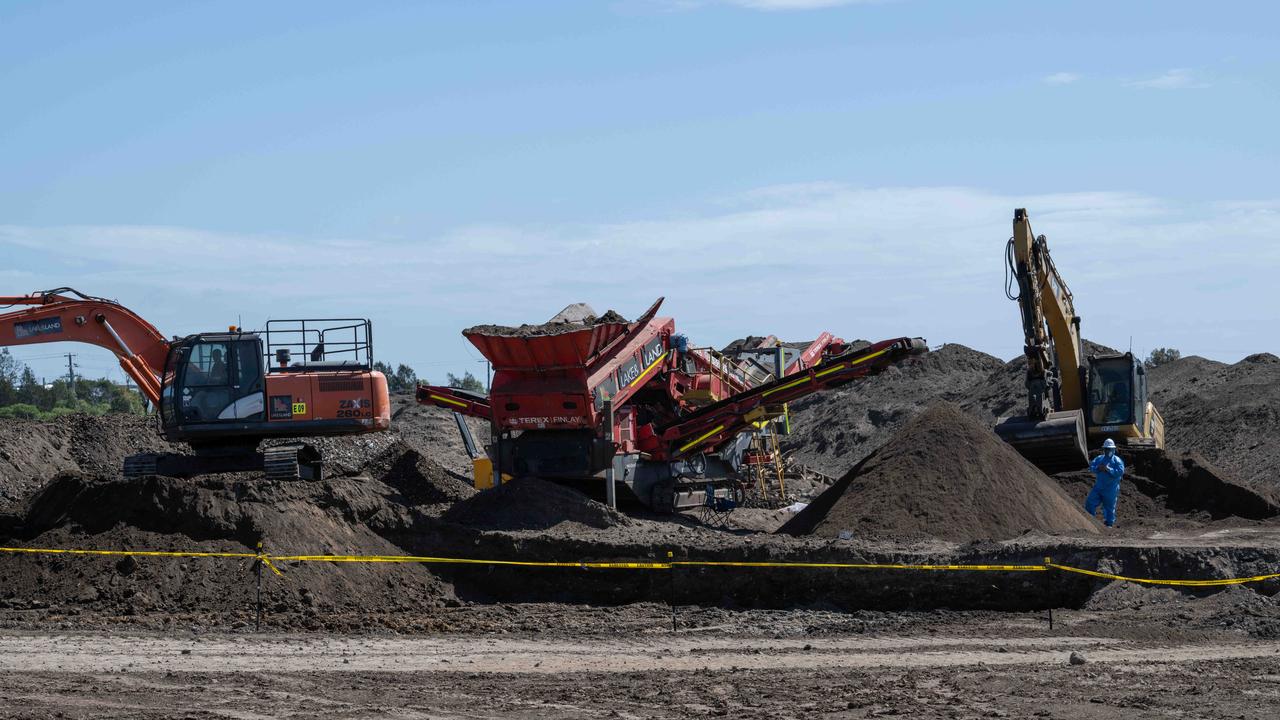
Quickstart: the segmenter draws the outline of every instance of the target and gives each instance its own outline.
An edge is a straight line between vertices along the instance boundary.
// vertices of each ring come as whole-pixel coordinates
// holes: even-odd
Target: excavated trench
[[[500,566],[441,566],[434,571],[453,585],[458,598],[479,602],[543,602],[613,605],[644,601],[737,608],[782,609],[817,605],[842,610],[987,610],[1020,611],[1081,607],[1107,580],[1061,571],[993,571],[769,567],[676,566],[671,570],[516,568]],[[860,547],[858,543],[746,542],[709,547],[704,544],[674,545],[598,541],[547,540],[496,533],[469,533],[458,527],[421,528],[411,536],[392,540],[412,552],[494,559],[588,562],[641,561],[685,560],[742,563],[825,563],[967,565],[1040,565],[1048,556],[1056,564],[1137,577],[1202,579],[1251,576],[1272,572],[1280,565],[1280,547],[1183,546],[1091,545],[1089,539],[1049,539],[1026,544],[976,545],[945,551]],[[1248,586],[1269,596],[1280,592],[1280,582],[1272,580]]]

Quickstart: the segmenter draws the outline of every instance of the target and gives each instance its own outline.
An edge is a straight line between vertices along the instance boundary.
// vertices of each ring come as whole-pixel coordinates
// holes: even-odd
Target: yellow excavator
[[[1164,449],[1164,420],[1148,398],[1147,377],[1143,363],[1130,353],[1086,356],[1071,292],[1055,266],[1044,235],[1034,236],[1025,208],[1014,210],[1013,232],[1006,249],[1007,274],[1006,295],[1019,303],[1025,340],[1027,404],[1026,416],[1001,419],[995,432],[1046,473],[1073,470],[1088,466],[1088,449],[1099,445],[1109,437],[1122,447]]]

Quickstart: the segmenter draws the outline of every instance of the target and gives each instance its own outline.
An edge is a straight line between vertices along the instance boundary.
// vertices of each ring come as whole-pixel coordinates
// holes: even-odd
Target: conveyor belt
[[[830,358],[808,369],[756,387],[656,428],[667,460],[673,460],[717,447],[722,443],[744,431],[753,424],[782,414],[787,402],[864,377],[877,374],[907,357],[927,352],[923,339],[905,337],[880,342]]]

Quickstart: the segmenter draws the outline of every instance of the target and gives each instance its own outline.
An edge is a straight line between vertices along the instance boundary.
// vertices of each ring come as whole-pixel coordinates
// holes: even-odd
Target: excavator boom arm
[[[1022,316],[1024,332],[1024,350],[1028,359],[1027,384],[1029,395],[1028,417],[1041,421],[1051,412],[1081,410],[1084,403],[1082,371],[1084,361],[1079,317],[1075,314],[1072,295],[1053,263],[1045,237],[1033,234],[1025,208],[1015,211],[1009,251],[1009,264],[1019,288],[1018,301]]]
[[[161,396],[163,368],[170,346],[161,333],[148,322],[127,308],[113,301],[84,295],[68,288],[20,296],[0,296],[0,307],[23,306],[0,314],[0,347],[55,342],[81,342],[105,348],[116,354],[122,368],[152,404],[158,404]]]

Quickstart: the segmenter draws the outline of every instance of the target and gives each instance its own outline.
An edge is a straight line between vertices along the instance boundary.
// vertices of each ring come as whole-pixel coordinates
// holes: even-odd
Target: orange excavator
[[[243,332],[239,327],[167,340],[154,326],[118,302],[83,294],[69,287],[19,296],[0,296],[0,308],[20,307],[0,314],[0,346],[61,342],[87,343],[109,349],[157,412],[160,433],[165,440],[188,443],[194,454],[144,453],[126,457],[123,470],[126,477],[164,476],[183,477],[213,473],[263,471],[270,479],[320,479],[323,461],[317,448],[301,442],[268,443],[259,451],[264,440],[359,434],[387,430],[391,421],[386,376],[372,369],[371,325],[367,319],[272,320],[262,332]]]

